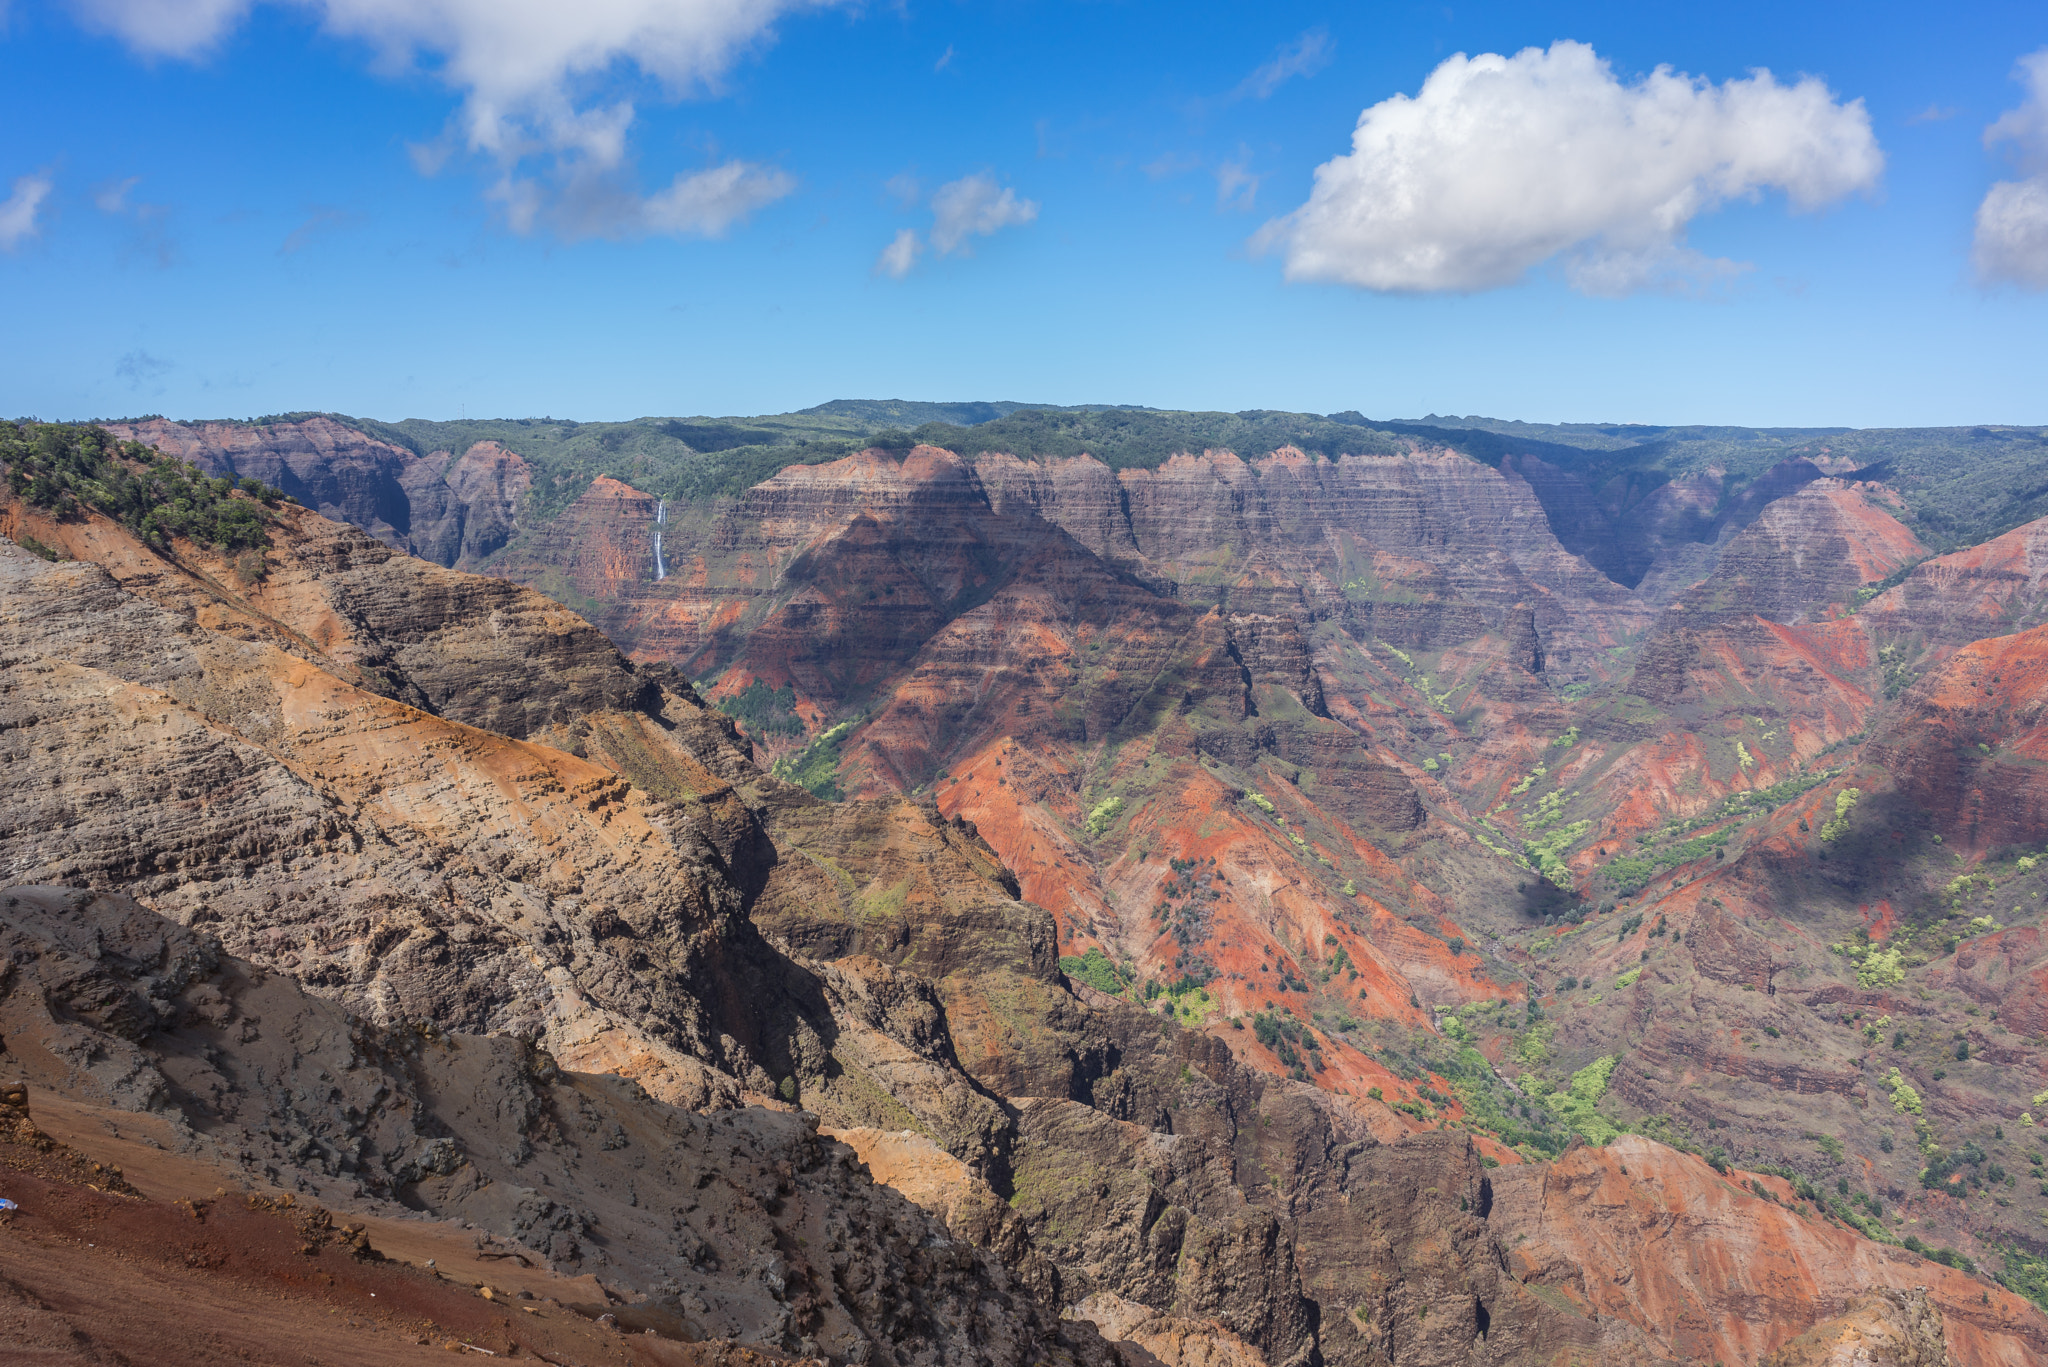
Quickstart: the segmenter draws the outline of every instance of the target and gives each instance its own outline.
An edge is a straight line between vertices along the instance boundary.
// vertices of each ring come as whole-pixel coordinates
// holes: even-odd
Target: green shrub
[[[1894,948],[1870,952],[1862,961],[1858,968],[1857,980],[1861,988],[1882,988],[1894,986],[1903,980],[1905,969],[1900,951]]]
[[[269,545],[267,525],[276,519],[272,509],[285,495],[255,480],[214,478],[189,463],[163,457],[139,443],[115,441],[103,428],[89,425],[0,421],[0,461],[9,488],[26,503],[65,519],[88,507],[118,522],[156,550],[167,551],[176,537],[228,552]]]
[[[771,689],[757,678],[738,693],[720,700],[717,704],[718,711],[737,719],[751,736],[800,735],[806,729],[802,720],[794,711],[795,694],[789,685]]]
[[[1114,821],[1125,805],[1123,799],[1117,796],[1110,796],[1094,808],[1089,814],[1086,821],[1087,828],[1092,836],[1100,836]]]
[[[1093,947],[1083,956],[1061,956],[1058,961],[1060,970],[1069,977],[1109,995],[1124,995],[1132,980],[1132,975],[1119,968],[1099,947]]]

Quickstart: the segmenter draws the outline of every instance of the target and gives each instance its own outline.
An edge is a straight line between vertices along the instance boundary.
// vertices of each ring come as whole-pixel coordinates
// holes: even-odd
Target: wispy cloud
[[[41,207],[53,188],[53,180],[46,174],[38,172],[17,178],[7,199],[0,202],[0,250],[13,251],[25,240],[36,235],[39,230],[38,220]]]
[[[319,237],[337,229],[355,225],[364,221],[363,215],[336,206],[326,205],[311,205],[306,216],[286,237],[278,249],[278,255],[292,255],[302,250]]]
[[[145,259],[162,269],[176,264],[180,256],[179,245],[170,229],[172,209],[165,204],[134,201],[130,197],[143,178],[133,176],[101,183],[92,190],[92,202],[99,211],[113,217],[130,220],[133,231],[122,251],[123,260]]]
[[[1311,77],[1328,66],[1333,59],[1335,45],[1324,28],[1316,27],[1304,33],[1292,43],[1283,45],[1271,59],[1246,76],[1230,95],[1232,99],[1254,98],[1266,99],[1291,79]]]
[[[1201,158],[1189,154],[1167,153],[1139,167],[1149,179],[1156,180],[1170,179],[1202,168],[1204,164]]]
[[[110,214],[122,214],[128,210],[127,197],[141,179],[138,175],[119,180],[107,182],[95,187],[92,197],[95,207],[102,212]]]
[[[873,274],[885,275],[893,279],[901,279],[909,273],[925,248],[914,229],[902,228],[880,254],[873,268]]]
[[[943,71],[949,67],[955,56],[955,47],[949,44],[942,55],[936,61],[933,68],[935,72]]]
[[[898,173],[883,183],[884,192],[907,208],[913,205],[922,197],[922,182],[913,172],[907,170]]]
[[[1916,125],[1946,121],[1955,117],[1960,112],[1956,107],[1931,104],[1928,107],[1909,116],[1905,121],[1909,125]]]
[[[152,355],[140,348],[124,353],[117,361],[114,372],[117,377],[125,382],[130,390],[139,390],[145,385],[152,383],[175,367],[175,363]]]
[[[1254,206],[1258,189],[1263,177],[1249,170],[1249,157],[1241,154],[1240,159],[1223,161],[1216,170],[1218,208],[1249,212]]]
[[[678,174],[669,187],[647,199],[641,215],[647,232],[718,238],[760,209],[793,193],[797,186],[796,178],[777,168],[736,160],[690,175]]]

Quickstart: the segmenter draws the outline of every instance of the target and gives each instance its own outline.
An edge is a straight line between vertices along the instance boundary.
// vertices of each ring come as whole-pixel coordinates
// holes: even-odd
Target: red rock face
[[[1846,597],[1857,586],[1882,579],[1927,551],[1873,491],[1829,479],[1811,483],[1797,493],[1770,503],[1749,526],[1722,547],[1716,570],[1703,586],[1687,595],[1693,611],[1757,616],[1794,625]]]
[[[438,451],[428,457],[429,468],[438,466],[441,479],[464,512],[462,544],[454,568],[477,569],[502,547],[517,531],[522,502],[532,486],[532,470],[525,460],[491,440],[475,444],[457,458]]]
[[[607,476],[598,476],[565,513],[539,532],[529,534],[493,566],[506,576],[551,585],[587,600],[611,602],[654,576],[653,536],[657,514],[657,498]]]
[[[1916,568],[1902,583],[1873,600],[1861,613],[1870,630],[1889,638],[1918,636],[1940,656],[1977,638],[2009,634],[2041,625],[2048,614],[2048,526],[2036,521],[1976,547],[1933,559]]]
[[[2048,782],[2041,767],[2048,753],[2048,627],[1977,642],[1960,649],[1901,699],[1897,715],[1870,746],[1866,757],[1892,775],[1901,793],[1929,814],[1937,831],[1964,850],[1981,851],[1998,846],[2037,843],[2048,824]]]
[[[1002,456],[981,456],[975,467],[997,507],[1027,506],[1109,561],[1153,581],[1173,584],[1180,599],[1266,614],[1365,617],[1380,637],[1403,646],[1435,647],[1470,640],[1520,607],[1532,607],[1557,664],[1588,667],[1576,652],[1610,643],[1611,635],[1640,625],[1626,592],[1559,545],[1526,482],[1449,453],[1327,460],[1284,449],[1249,464],[1229,452],[1176,456],[1157,469],[1113,472],[1090,458],[1036,464]],[[1382,575],[1403,560],[1405,572],[1389,583]]]
[[[1629,1136],[1603,1148],[1578,1147],[1548,1167],[1495,1175],[1495,1208],[1503,1218],[1539,1232],[1509,1252],[1510,1273],[1526,1286],[1547,1290],[1587,1315],[1634,1324],[1678,1361],[1752,1362],[1784,1345],[1815,1321],[1840,1313],[1871,1287],[1926,1288],[1946,1320],[1948,1348],[1960,1362],[2019,1364],[2048,1356],[2048,1324],[2022,1297],[1794,1213],[1800,1204],[1783,1180],[1734,1171],[1722,1177],[1702,1161]],[[1767,1202],[1740,1188],[1752,1180],[1773,1195]]]

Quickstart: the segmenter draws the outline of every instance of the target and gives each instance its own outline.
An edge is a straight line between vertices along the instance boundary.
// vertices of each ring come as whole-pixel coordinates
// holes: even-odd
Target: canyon
[[[0,493],[0,611],[7,625],[0,861],[9,952],[0,1041],[41,1125],[82,1154],[141,1133],[190,1169],[96,1203],[298,1192],[396,1246],[430,1237],[516,1251],[546,1293],[683,1347],[855,1362],[1330,1363],[1817,1361],[1852,1339],[1901,1362],[2021,1363],[2048,1356],[2048,1101],[2048,976],[2039,521],[1953,546],[1927,477],[1848,433],[1695,437],[1712,462],[1651,471],[1641,450],[1426,424],[1330,424],[1257,453],[1204,444],[1146,459],[992,448],[970,428],[873,433],[710,497],[684,496],[626,464],[577,476],[511,431],[454,448],[328,415],[264,424],[123,423],[59,439],[19,429],[16,469],[71,441],[72,498]],[[96,491],[166,459],[193,461],[263,520],[259,553],[142,533]]]

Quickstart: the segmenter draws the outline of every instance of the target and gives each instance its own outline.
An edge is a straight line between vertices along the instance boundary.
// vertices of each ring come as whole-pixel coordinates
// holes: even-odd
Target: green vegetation
[[[1135,976],[1131,971],[1118,966],[1098,947],[1093,947],[1083,956],[1061,956],[1058,961],[1060,970],[1068,976],[1106,994],[1117,996],[1125,996]]]
[[[1563,804],[1569,796],[1564,790],[1552,790],[1539,797],[1535,810],[1524,820],[1525,829],[1539,830],[1554,823],[1561,818]]]
[[[794,711],[795,696],[792,688],[786,685],[772,690],[756,678],[742,691],[717,702],[718,710],[736,719],[751,736],[800,735],[806,728]]]
[[[1976,1140],[1966,1140],[1960,1148],[1952,1151],[1930,1140],[1921,1145],[1927,1161],[1919,1176],[1921,1185],[1929,1190],[1953,1193],[1960,1193],[2008,1182],[2008,1174]]]
[[[1597,1108],[1604,1097],[1612,1074],[1619,1061],[1619,1056],[1603,1056],[1574,1073],[1567,1090],[1556,1097],[1555,1106],[1568,1127],[1595,1145],[1605,1145],[1620,1133],[1620,1126]]]
[[[836,725],[820,735],[797,756],[778,759],[770,768],[775,776],[804,788],[815,796],[832,801],[843,800],[844,794],[836,778],[841,758],[841,744],[856,724],[853,719]]]
[[[1916,1089],[1903,1079],[1901,1072],[1897,1067],[1892,1067],[1883,1083],[1889,1089],[1895,1110],[1901,1113],[1920,1115],[1923,1111],[1922,1100]]]
[[[1904,979],[1905,969],[1900,951],[1895,948],[1871,951],[1864,956],[1858,968],[1857,978],[1859,987],[1869,989],[1895,986]]]
[[[2002,1270],[1996,1274],[1998,1281],[2008,1289],[2028,1299],[2044,1310],[2048,1312],[2048,1258],[2029,1253],[2011,1244],[1998,1246],[2003,1258]]]
[[[1862,792],[1858,788],[1850,787],[1837,793],[1835,805],[1836,817],[1822,825],[1820,836],[1823,841],[1833,842],[1839,839],[1847,830],[1849,816],[1859,801]]]
[[[1325,1066],[1321,1054],[1321,1045],[1313,1031],[1285,1011],[1265,1011],[1253,1016],[1252,1027],[1259,1042],[1273,1052],[1295,1080],[1307,1081],[1310,1073],[1323,1071]]]
[[[1976,1267],[1974,1260],[1948,1247],[1935,1248],[1926,1244],[1913,1235],[1907,1235],[1900,1243],[1909,1250],[1938,1263],[1961,1270],[1971,1275],[1975,1275]]]
[[[1558,1122],[1557,1116],[1511,1091],[1472,1042],[1460,1039],[1453,1056],[1435,1061],[1433,1068],[1449,1081],[1464,1109],[1464,1123],[1474,1130],[1492,1135],[1505,1145],[1530,1156],[1552,1157],[1564,1150],[1571,1136]]]
[[[192,464],[161,456],[142,444],[115,442],[101,427],[79,424],[48,424],[0,421],[0,461],[9,488],[26,503],[65,519],[88,507],[120,523],[157,550],[167,550],[176,536],[222,550],[255,550],[269,544],[267,525],[275,519],[273,508],[286,496],[258,481],[209,477]]]
[[[1548,1044],[1553,1027],[1549,1022],[1533,1027],[1517,1044],[1516,1055],[1530,1070],[1520,1079],[1525,1092],[1532,1100],[1545,1107],[1567,1134],[1538,1137],[1532,1147],[1550,1154],[1561,1151],[1570,1133],[1576,1133],[1595,1145],[1605,1145],[1627,1128],[1599,1108],[1620,1056],[1602,1056],[1575,1072],[1564,1089],[1557,1090],[1533,1069],[1548,1055]],[[1676,1139],[1667,1126],[1655,1136],[1668,1143]],[[1519,1143],[1532,1136],[1512,1140],[1503,1132],[1503,1142]],[[1468,1110],[1483,1110],[1468,1097]],[[1485,1061],[1472,1050],[1475,1063],[1483,1067]],[[1531,1114],[1525,1107],[1522,1112],[1525,1119]]]
[[[1228,450],[1252,460],[1285,446],[1333,458],[1343,454],[1393,454],[1403,446],[1385,432],[1369,428],[1355,413],[1324,418],[1306,414],[1254,410],[1239,413],[1166,411],[1121,407],[1104,409],[1023,409],[967,428],[948,422],[927,423],[908,435],[915,441],[935,445],[969,456],[985,452],[1055,458],[1090,455],[1115,469],[1155,468],[1177,453]]]
[[[1085,821],[1091,836],[1101,836],[1115,820],[1124,807],[1124,800],[1118,796],[1110,796],[1094,808]]]
[[[1867,478],[1880,478],[1899,491],[1906,504],[1905,522],[1936,552],[1974,544],[2048,514],[2048,428],[1996,427],[1846,430],[1597,424],[1533,424],[1472,417],[1433,417],[1422,423],[1381,422],[1388,431],[1450,442],[1474,458],[1493,465],[1509,454],[1534,454],[1574,473],[1596,488],[1618,480],[1648,491],[1669,479],[1711,473],[1723,480],[1724,496],[1732,498],[1757,477],[1784,461],[1822,454],[1855,462]]]
[[[1563,853],[1583,837],[1591,828],[1590,820],[1581,820],[1559,829],[1541,840],[1524,840],[1524,851],[1539,873],[1559,888],[1569,890],[1572,886],[1572,873],[1562,858]]]
[[[1848,609],[1852,614],[1858,611],[1870,601],[1903,583],[1918,566],[1924,562],[1925,556],[1910,560],[1882,579],[1861,586],[1852,593]]]
[[[579,423],[551,418],[441,422],[411,420],[390,424],[361,419],[338,419],[370,435],[424,455],[435,450],[463,451],[477,441],[495,441],[527,460],[536,473],[530,500],[541,516],[551,516],[579,496],[597,474],[608,474],[672,501],[697,503],[735,497],[787,466],[827,463],[872,444],[907,449],[910,443],[900,428],[933,421],[981,422],[1014,410],[1014,404],[938,404],[879,401],[838,401],[795,413],[749,418],[640,419],[626,422]]]
[[[1897,641],[1881,646],[1878,652],[1878,659],[1883,675],[1885,696],[1889,699],[1896,699],[1909,687],[1917,677],[1911,666],[1911,660],[1902,644]]]
[[[1704,827],[1743,822],[1772,811],[1833,777],[1840,771],[1830,770],[1819,773],[1796,775],[1764,788],[1734,793],[1704,815],[1670,823],[1653,833],[1637,837],[1641,852],[1612,858],[1598,872],[1619,894],[1626,895],[1640,891],[1663,870],[1712,856],[1740,832],[1740,824],[1729,824],[1722,829],[1673,844],[1665,843]]]

